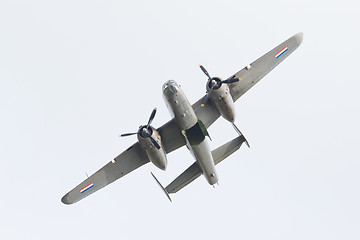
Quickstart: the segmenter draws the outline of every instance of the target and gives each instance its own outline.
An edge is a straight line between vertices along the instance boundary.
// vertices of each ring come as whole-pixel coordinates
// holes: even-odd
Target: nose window
[[[168,95],[169,95],[173,94],[170,89],[169,86],[166,86],[164,89],[165,93]]]
[[[172,95],[177,93],[178,91],[178,86],[175,81],[171,80],[168,83],[164,84],[163,89],[164,90],[166,94],[170,94]]]
[[[177,93],[177,87],[173,85],[170,85],[169,87],[170,91],[174,94]]]

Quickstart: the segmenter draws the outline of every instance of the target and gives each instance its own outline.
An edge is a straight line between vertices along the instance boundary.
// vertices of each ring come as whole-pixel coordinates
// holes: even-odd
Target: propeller
[[[209,96],[214,89],[217,89],[221,87],[222,83],[230,84],[233,83],[237,82],[241,80],[241,78],[229,78],[225,80],[221,80],[221,79],[216,77],[212,78],[204,67],[201,64],[199,65],[204,74],[208,77],[209,83],[209,87],[210,89],[203,100],[201,104],[201,107],[204,107],[206,102],[208,101]]]
[[[152,122],[156,114],[157,108],[154,108],[152,112],[148,121],[147,125],[144,126],[140,126],[138,132],[134,133],[129,133],[121,134],[120,137],[124,137],[133,135],[138,134],[142,137],[145,138],[150,138],[151,141],[157,149],[160,149],[161,147],[157,142],[152,136],[153,130],[150,125]]]

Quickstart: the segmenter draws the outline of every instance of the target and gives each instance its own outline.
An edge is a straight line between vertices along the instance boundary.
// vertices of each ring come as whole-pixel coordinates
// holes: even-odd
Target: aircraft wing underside
[[[302,41],[303,37],[303,33],[298,33],[293,36],[287,40],[277,46],[264,55],[235,74],[230,77],[235,78],[241,78],[242,80],[236,83],[230,84],[230,89],[232,97],[234,102],[238,99],[254,85],[259,81],[286,58],[294,51],[298,48]]]
[[[142,148],[141,148],[139,143],[132,144],[133,145],[103,167],[81,183],[73,189],[62,198],[62,202],[66,204],[71,204],[76,202],[84,198],[109,184],[122,177],[141,166],[149,162],[149,160],[146,154]]]

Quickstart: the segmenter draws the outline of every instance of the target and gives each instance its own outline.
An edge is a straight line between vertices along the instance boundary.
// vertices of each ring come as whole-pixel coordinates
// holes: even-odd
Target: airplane
[[[157,111],[156,107],[152,112],[146,125],[141,125],[136,133],[121,134],[122,137],[137,135],[138,141],[66,194],[61,200],[65,204],[72,204],[86,197],[136,169],[151,161],[158,169],[166,170],[167,164],[167,154],[185,145],[196,161],[165,188],[152,172],[152,175],[171,201],[170,195],[177,192],[202,175],[211,186],[219,182],[219,178],[215,166],[240,148],[243,142],[250,147],[246,139],[235,124],[235,102],[267,74],[299,47],[303,39],[303,33],[299,32],[271,50],[267,53],[228,78],[224,80],[219,77],[212,77],[202,65],[199,66],[208,79],[206,85],[206,94],[192,106],[180,86],[173,80],[167,81],[162,87],[162,91],[165,102],[173,118],[157,129],[151,126]],[[211,139],[207,130],[220,116],[230,122],[239,136],[212,151],[209,146],[207,138]]]

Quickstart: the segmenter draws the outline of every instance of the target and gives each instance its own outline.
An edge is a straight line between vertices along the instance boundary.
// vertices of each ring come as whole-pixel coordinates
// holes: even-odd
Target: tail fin
[[[151,171],[151,174],[162,189],[167,196],[170,201],[171,203],[172,201],[170,197],[169,194],[165,188],[164,188],[160,182]]]
[[[250,146],[248,142],[245,137],[239,129],[233,122],[232,125],[236,132],[241,136],[243,136],[245,142],[250,149]]]

